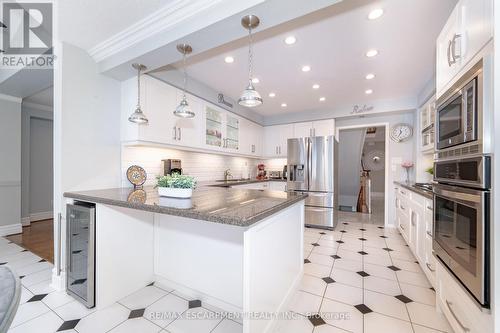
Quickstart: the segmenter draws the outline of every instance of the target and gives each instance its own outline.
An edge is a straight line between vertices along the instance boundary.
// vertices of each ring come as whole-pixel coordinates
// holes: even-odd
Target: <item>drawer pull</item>
[[[427,209],[432,211],[433,209],[433,207],[429,206],[426,207]]]
[[[426,231],[427,235],[431,237],[432,238],[433,238],[433,234],[429,231]]]
[[[446,300],[446,304],[448,309],[452,315],[455,320],[465,333],[466,332],[470,332],[470,329],[464,326],[460,321],[457,316],[454,312],[451,307],[454,304]]]
[[[405,210],[405,207],[402,205],[400,205],[400,208],[403,210]]]
[[[426,262],[426,265],[428,269],[432,272],[435,272],[435,269],[432,269],[432,268],[430,264]]]

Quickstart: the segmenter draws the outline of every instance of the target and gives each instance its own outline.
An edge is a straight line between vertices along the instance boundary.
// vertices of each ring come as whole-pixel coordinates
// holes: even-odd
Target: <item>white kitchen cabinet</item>
[[[458,73],[468,65],[483,48],[493,38],[493,0],[460,0],[452,12],[448,20],[442,30],[437,40],[436,85],[437,97],[441,96],[451,84]]]
[[[286,191],[287,189],[287,182],[285,181],[273,181],[269,182],[269,189],[273,191]]]
[[[192,110],[196,115],[192,118],[186,118],[174,117],[173,140],[174,140],[173,144],[198,148],[202,146],[202,137],[200,134],[203,130],[203,104],[200,99],[186,93],[187,100]],[[176,106],[180,104],[183,96],[183,91],[177,90]],[[165,113],[173,113],[173,110],[165,110]]]
[[[437,297],[436,301],[438,305],[447,319],[454,332],[489,333],[494,333],[494,319],[492,314],[487,310],[482,310],[452,274],[438,261],[436,261],[436,291]]]
[[[247,155],[256,156],[262,156],[262,147],[263,127],[253,122],[243,118],[240,121],[240,153]]]
[[[425,238],[425,257],[420,261],[424,272],[431,283],[431,285],[435,287],[435,282],[436,260],[433,254],[432,246],[433,240],[433,201],[429,199],[425,199],[424,216],[424,230],[421,231]]]
[[[420,126],[420,151],[423,153],[431,153],[434,151],[435,135],[435,125],[436,105],[435,98],[433,97],[419,110]]]
[[[267,157],[282,158],[287,156],[287,141],[289,138],[293,138],[293,124],[287,124],[285,125],[279,125],[269,126],[265,127],[264,154]]]
[[[328,120],[322,120],[318,121],[297,123],[293,124],[293,135],[295,138],[299,138],[313,136],[325,136],[334,135],[335,129],[335,123],[333,118]]]
[[[211,104],[205,103],[204,118],[205,129],[204,134],[205,137],[204,142],[204,147],[208,149],[227,152],[240,153],[239,149],[240,147],[240,126],[241,118],[217,106]]]

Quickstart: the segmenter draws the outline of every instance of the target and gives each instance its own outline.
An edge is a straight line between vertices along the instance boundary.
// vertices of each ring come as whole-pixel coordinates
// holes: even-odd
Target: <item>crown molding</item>
[[[130,26],[130,27],[89,49],[88,52],[95,61],[99,62],[153,35],[164,32],[184,21],[218,4],[223,0],[176,0],[170,4]]]
[[[14,96],[3,94],[0,93],[0,100],[10,101],[13,102],[20,103],[22,102],[22,98],[21,98]]]
[[[53,112],[53,106],[49,106],[41,104],[29,102],[24,102],[23,100],[22,104],[23,106],[34,109],[43,111],[52,112]]]

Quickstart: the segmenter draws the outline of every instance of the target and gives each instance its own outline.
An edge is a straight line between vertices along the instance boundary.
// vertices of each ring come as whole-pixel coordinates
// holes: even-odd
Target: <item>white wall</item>
[[[389,186],[386,190],[388,191],[388,206],[386,210],[388,217],[387,221],[389,225],[395,226],[395,210],[393,205],[395,198],[393,183],[395,181],[401,181],[405,180],[405,170],[400,166],[403,161],[412,161],[414,157],[414,142],[415,138],[402,143],[397,143],[391,140],[387,141],[388,147],[388,156],[385,157],[389,159],[388,182]],[[408,123],[413,125],[414,121],[414,111],[412,112],[408,112],[386,115],[379,115],[351,118],[340,118],[336,120],[336,127],[339,128],[349,126],[360,126],[365,125],[369,126],[374,124],[387,123],[392,126],[398,123]],[[414,179],[413,173],[411,178]]]
[[[0,190],[0,236],[21,232],[21,100],[7,96],[0,96]]]
[[[234,178],[247,178],[249,173],[251,178],[256,178],[258,160],[247,158],[185,151],[174,149],[146,147],[126,147],[122,147],[121,186],[126,187],[132,186],[126,178],[126,170],[132,165],[140,165],[146,170],[148,177],[147,181],[145,185],[155,185],[155,177],[161,173],[161,160],[171,158],[176,159],[180,159],[182,162],[183,173],[195,177],[198,182],[218,180],[224,179],[224,171],[229,168]]]
[[[22,156],[21,161],[21,176],[22,180],[21,197],[21,216],[23,225],[29,225],[30,221],[30,216],[33,215],[33,221],[43,217],[51,217],[51,212],[53,209],[53,151],[52,126],[53,112],[50,107],[42,105],[38,105],[27,103],[23,99],[22,108],[22,146],[21,150]],[[40,154],[40,158],[51,160],[46,160],[41,164],[46,167],[50,165],[50,170],[43,170],[35,165],[31,165],[32,161],[31,156],[32,152],[31,145],[32,140],[31,135],[32,130],[31,125],[33,119],[44,120],[50,122],[50,128],[45,128],[40,133],[42,136],[36,139],[35,143],[42,146],[35,147]],[[34,192],[30,191],[30,181],[32,177],[42,181],[42,183],[36,183]],[[31,171],[34,174],[30,177]]]

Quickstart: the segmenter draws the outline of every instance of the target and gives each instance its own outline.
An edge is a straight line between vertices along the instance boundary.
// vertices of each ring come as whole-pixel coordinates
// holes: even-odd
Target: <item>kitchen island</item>
[[[303,244],[304,206],[305,195],[296,193],[211,187],[202,187],[195,190],[191,199],[176,199],[159,197],[155,189],[136,190],[124,188],[65,193],[68,203],[79,201],[96,204],[95,242],[95,299],[97,308],[108,306],[152,282],[173,289],[227,311],[242,315],[243,332],[266,332],[272,329],[274,322],[272,317],[253,319],[247,315],[253,313],[276,313],[282,309],[300,281],[303,271]]]

